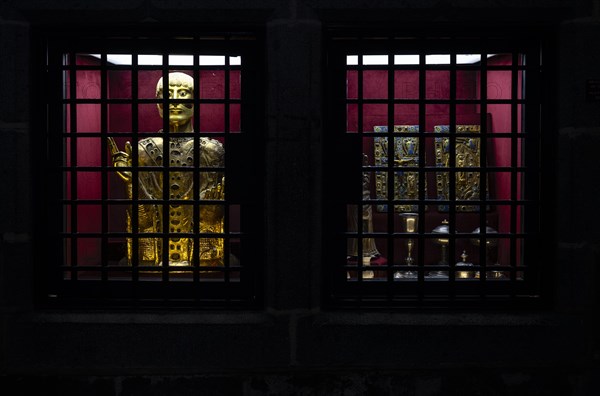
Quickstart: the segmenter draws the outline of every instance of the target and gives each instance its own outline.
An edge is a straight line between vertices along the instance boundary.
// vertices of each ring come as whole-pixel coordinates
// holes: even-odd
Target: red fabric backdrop
[[[506,172],[491,173],[488,180],[490,199],[511,199],[509,168],[511,164],[511,140],[507,138],[495,138],[488,141],[487,157],[489,166],[507,167]],[[426,104],[425,124],[426,140],[426,163],[430,166],[435,166],[434,139],[434,125],[449,125],[449,106],[445,104]],[[419,70],[401,70],[393,72],[395,99],[419,99]],[[388,71],[382,70],[363,71],[363,99],[388,99]],[[510,70],[489,70],[487,76],[488,99],[511,99],[512,75]],[[426,71],[425,99],[450,99],[450,71]],[[487,109],[488,134],[512,132],[511,119],[511,106],[507,104],[488,104]],[[480,71],[457,71],[456,99],[480,99]],[[362,131],[372,132],[374,126],[388,124],[388,108],[387,104],[363,104]],[[488,224],[502,233],[511,232],[510,215],[510,207],[506,205],[493,205],[487,215]],[[396,104],[394,110],[394,125],[419,125],[419,106],[415,104]],[[456,124],[480,124],[480,110],[477,104],[457,104],[456,109]],[[469,233],[479,226],[479,213],[457,213],[457,232]],[[424,232],[430,232],[444,220],[448,218],[448,213],[439,212],[437,206],[430,206],[426,213]],[[468,252],[470,261],[479,262],[478,249],[466,238],[457,241],[455,262],[459,260],[459,256],[464,248]],[[350,70],[347,74],[347,98],[352,99],[358,98],[358,73]],[[352,133],[358,131],[358,105],[350,104],[347,110],[347,130]],[[439,258],[441,249],[429,240],[425,249],[425,263],[435,263]],[[374,211],[374,221],[375,231],[387,231],[387,214]],[[508,264],[510,248],[508,241],[499,240],[499,261],[503,264]],[[511,65],[512,59],[510,55],[498,55],[488,59],[488,66]],[[427,177],[427,196],[433,200],[436,196],[435,172],[431,172]],[[370,163],[373,164],[373,137],[364,137],[363,142],[363,152],[370,157]],[[387,252],[387,239],[376,240],[378,248],[382,253]],[[374,176],[371,176],[372,196],[375,197]],[[395,223],[396,230],[400,230],[400,219],[396,216]],[[397,250],[395,257],[402,257],[406,254]],[[516,229],[519,233],[520,215],[518,215]],[[518,81],[520,93],[521,78],[519,74]],[[522,115],[519,106],[517,120]],[[520,186],[516,196],[521,194]]]
[[[102,163],[101,139],[96,137],[86,137],[85,132],[101,132],[101,104],[77,104],[77,126],[72,125],[70,120],[71,108],[67,106],[67,131],[75,130],[77,134],[76,153],[72,153],[70,139],[66,138],[66,165],[70,166],[76,157],[76,166],[100,167]],[[68,174],[66,181],[66,197],[81,199],[101,199],[101,171],[79,172],[75,175]],[[126,141],[131,141],[133,126],[131,103],[118,104],[110,103],[107,107],[107,132],[123,133],[123,137],[115,138],[118,146],[123,150]],[[77,232],[101,232],[102,214],[100,205],[79,205],[66,208],[67,215],[66,228],[67,232],[71,232],[71,212],[77,209]],[[200,99],[225,99],[225,70],[203,70],[199,72]],[[200,133],[225,132],[225,105],[221,103],[204,104],[199,105],[200,123]],[[101,99],[101,70],[78,70],[76,74],[76,99]],[[107,99],[132,99],[132,70],[109,70],[107,74]],[[139,134],[154,133],[162,129],[163,122],[159,115],[156,103],[138,104],[138,130]],[[79,265],[99,265],[101,242],[99,238],[80,238],[78,242],[78,257],[77,261]],[[138,91],[137,95],[139,99],[155,99],[156,85],[162,74],[162,70],[139,70],[138,75]],[[109,207],[109,232],[123,232],[125,228],[125,210],[127,205],[117,205]],[[108,180],[108,197],[113,198],[125,198],[124,183],[111,171]],[[241,132],[240,117],[240,105],[232,102],[229,106],[229,133]],[[229,99],[241,99],[241,74],[239,70],[231,70],[230,75]],[[92,56],[77,56],[77,66],[100,66],[100,61]],[[72,178],[77,177],[77,198],[71,195]],[[233,229],[239,229],[239,218],[232,211]],[[125,240],[111,239],[108,243],[123,244]],[[70,79],[67,74],[67,98],[69,98]],[[110,155],[106,152],[107,164],[110,164]],[[70,264],[71,257],[67,255],[67,263]],[[217,138],[225,143],[223,137]],[[232,209],[237,213],[237,208]]]
[[[86,138],[84,132],[101,132],[100,104],[77,104],[77,166],[101,166],[100,138]],[[125,136],[116,139],[120,148],[124,147],[125,141],[130,140],[133,125],[131,104],[109,104],[107,115],[108,132],[121,132]],[[225,99],[223,70],[202,70],[200,74],[200,99]],[[206,133],[224,131],[225,108],[223,104],[200,104],[200,131]],[[82,70],[77,72],[76,98],[87,99],[100,99],[100,70]],[[108,73],[108,99],[132,99],[132,71],[112,71]],[[365,71],[363,78],[363,97],[367,99],[387,99],[387,71]],[[488,71],[487,80],[488,99],[511,99],[511,71]],[[427,71],[426,99],[450,99],[450,75],[448,71]],[[101,199],[101,172],[77,172],[77,199]],[[418,99],[418,71],[394,71],[395,98]],[[511,132],[511,106],[504,104],[488,104],[488,132]],[[77,209],[77,228],[79,232],[101,232],[101,208],[97,205],[79,205]],[[140,134],[157,132],[163,126],[155,103],[138,105],[138,130]],[[478,71],[458,71],[457,76],[457,99],[478,99],[480,76]],[[488,165],[511,167],[510,139],[493,139],[488,146]],[[387,125],[387,104],[364,104],[362,130],[372,132],[375,125]],[[162,74],[160,70],[138,71],[139,99],[154,99],[156,83]],[[433,132],[434,125],[449,125],[449,106],[444,104],[426,105],[426,132]],[[100,239],[81,239],[79,243],[79,265],[98,264]],[[510,199],[510,173],[502,172],[490,176],[490,198]],[[487,216],[489,225],[504,233],[510,232],[510,206],[494,206]],[[395,108],[394,124],[414,125],[419,123],[418,104],[397,104]],[[480,124],[480,117],[477,105],[456,105],[457,124]],[[125,205],[111,208],[109,215],[109,231],[124,231]],[[478,213],[460,213],[457,227],[460,232],[469,232],[478,225]],[[428,232],[440,224],[447,214],[439,213],[436,207],[429,207],[425,223]],[[109,179],[109,195],[113,198],[124,198],[123,183],[111,172]],[[230,132],[240,131],[240,106],[233,103],[230,107]],[[347,128],[351,133],[358,130],[358,107],[351,104],[348,108]],[[230,99],[240,98],[240,71],[231,71]],[[358,90],[356,72],[349,71],[347,93],[349,98],[357,98]],[[465,247],[473,260],[477,260],[477,250],[467,240],[457,243],[457,255]],[[426,157],[428,165],[434,165],[433,133],[426,141]],[[511,65],[511,56],[496,56],[488,59],[489,65]],[[78,65],[99,66],[99,61],[94,57],[80,56],[77,60]],[[427,176],[429,198],[436,197],[434,173]],[[499,260],[505,264],[508,259],[508,243],[501,241]],[[373,158],[372,138],[363,138],[363,151]],[[386,223],[385,213],[375,213],[376,229],[383,229]],[[425,261],[435,262],[439,247],[428,246],[427,251],[431,258]],[[67,155],[66,163],[70,166],[72,159],[70,140],[66,139]],[[71,178],[66,179],[66,196],[71,198]],[[376,242],[383,253],[386,249],[386,240]],[[67,108],[67,130],[71,131],[69,107]],[[70,231],[71,217],[68,209],[67,230]],[[521,194],[520,185],[517,196]]]

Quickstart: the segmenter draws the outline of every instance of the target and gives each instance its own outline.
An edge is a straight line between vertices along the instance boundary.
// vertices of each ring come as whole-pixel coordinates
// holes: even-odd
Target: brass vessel
[[[487,269],[488,268],[500,265],[497,260],[498,256],[498,239],[493,236],[498,232],[493,228],[486,225],[485,232],[486,235],[485,240],[485,261]],[[503,272],[498,270],[493,270],[489,271],[486,271],[486,277],[492,279],[503,279],[505,276]],[[475,246],[480,247],[482,238],[478,236],[482,234],[479,226],[471,233],[478,235],[475,237],[471,238],[471,243]]]
[[[469,267],[473,267],[472,263],[466,261],[468,256],[464,249],[461,255],[462,261],[456,263],[456,279],[468,279],[479,278],[479,271],[467,270]]]

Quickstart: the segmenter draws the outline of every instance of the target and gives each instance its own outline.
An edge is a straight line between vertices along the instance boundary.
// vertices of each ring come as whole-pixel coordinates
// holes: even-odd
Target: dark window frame
[[[552,79],[556,77],[553,31],[547,28],[486,29],[481,27],[468,30],[454,26],[448,28],[377,30],[366,28],[332,28],[327,31],[325,44],[327,115],[324,142],[324,176],[331,172],[336,176],[324,177],[324,209],[323,301],[325,308],[364,308],[375,309],[427,307],[536,309],[549,306],[552,300],[555,254],[555,222],[550,216],[555,206],[555,167],[553,159],[556,148],[556,129],[553,113],[556,104],[551,99],[555,88]],[[350,265],[345,255],[347,244],[347,205],[357,205],[357,212],[361,213],[362,205],[376,205],[382,201],[363,199],[360,178],[364,170],[373,173],[374,167],[362,167],[362,136],[376,136],[362,131],[361,106],[366,102],[388,104],[386,137],[392,142],[394,121],[394,104],[411,103],[419,106],[419,127],[425,126],[425,105],[432,103],[449,103],[450,132],[448,136],[452,141],[457,123],[454,104],[469,102],[456,99],[456,70],[469,69],[457,66],[455,54],[509,53],[513,55],[513,64],[508,70],[527,72],[528,79],[524,85],[527,94],[522,104],[529,111],[523,119],[527,131],[536,131],[519,137],[536,142],[526,146],[527,165],[523,170],[535,183],[524,184],[522,196],[535,197],[528,202],[506,203],[510,205],[530,205],[535,213],[527,228],[536,231],[528,234],[527,262],[533,263],[525,280],[518,283],[514,266],[509,271],[508,285],[481,279],[471,285],[456,281],[454,268],[439,268],[450,272],[448,280],[443,282],[425,282],[425,269],[421,260],[416,282],[394,282],[393,273],[406,267],[387,263],[383,281],[375,282],[362,279],[363,267],[360,262],[353,282],[342,274],[357,268],[356,264]],[[361,72],[358,72],[358,133],[347,133],[347,119],[346,70],[377,69],[387,70],[389,75],[403,66],[394,66],[393,54],[419,54],[420,93],[416,100],[402,100],[393,97],[393,78],[388,78],[388,100],[362,100]],[[425,100],[424,70],[450,70],[450,100]],[[389,208],[396,204],[416,204],[419,208],[419,229],[423,230],[424,205],[437,205],[440,201],[424,198],[425,159],[421,155],[416,169],[419,174],[419,197],[416,201],[386,199]],[[390,55],[388,65],[363,67],[361,60],[352,68],[345,64],[347,55],[371,55]],[[451,54],[450,66],[425,65],[424,58],[425,54]],[[388,217],[388,231],[365,235],[393,240],[394,222]],[[481,139],[483,160],[486,154],[485,111],[481,112]],[[449,216],[451,225],[456,215],[453,203],[454,188],[449,188]],[[420,152],[424,152],[426,136],[433,137],[422,130],[418,133],[403,135],[420,137]],[[528,63],[520,69],[514,57],[518,53],[528,55]],[[507,236],[511,241],[511,263],[515,262],[515,236],[511,233]],[[511,147],[513,160],[516,153],[516,137],[510,132],[504,135],[512,140]],[[418,231],[417,240],[436,237],[429,232]],[[451,182],[457,169],[451,152],[450,174]],[[486,211],[480,211],[479,227],[484,228],[486,224]],[[463,236],[450,225],[450,241]],[[516,122],[515,101],[506,100],[513,108],[512,127]],[[482,165],[478,169],[484,177],[493,168]],[[417,256],[423,257],[424,243],[418,243]],[[488,204],[485,193],[477,203],[483,207]],[[449,245],[450,257],[455,257],[455,241]],[[362,238],[365,233],[360,225],[354,236]],[[513,192],[516,168],[511,166]],[[388,150],[388,165],[393,159],[393,150]],[[511,210],[511,224],[515,225],[515,210]],[[487,99],[476,102],[485,110]],[[393,183],[388,183],[388,194],[393,193]],[[485,249],[482,244],[478,250],[485,257]],[[393,171],[391,165],[387,171],[389,180]],[[359,258],[363,245],[358,242]]]
[[[263,86],[264,77],[263,32],[257,29],[211,29],[187,31],[165,27],[149,31],[145,29],[63,29],[38,27],[33,34],[33,108],[40,114],[33,129],[44,132],[32,137],[33,166],[35,180],[34,197],[35,219],[34,227],[36,304],[41,307],[184,307],[250,309],[260,307],[263,297],[262,260],[255,258],[264,256],[263,223],[261,212],[264,200],[261,175],[264,164],[264,115]],[[229,105],[225,105],[223,133],[194,133],[194,145],[199,147],[199,136],[222,137],[225,141],[225,168],[213,169],[226,175],[225,200],[212,203],[240,206],[242,227],[239,233],[228,232],[228,210],[225,210],[225,233],[217,235],[225,239],[225,263],[222,281],[207,282],[198,264],[193,265],[188,281],[173,281],[174,269],[163,266],[156,281],[142,282],[135,264],[131,267],[131,279],[126,281],[109,279],[106,255],[106,242],[109,237],[106,209],[109,204],[106,185],[107,175],[115,170],[106,155],[101,155],[102,166],[91,170],[100,172],[102,179],[102,197],[99,202],[87,202],[102,206],[102,231],[95,235],[102,240],[99,279],[87,281],[77,280],[75,268],[64,268],[63,247],[66,198],[63,194],[63,174],[68,171],[63,163],[64,153],[62,140],[70,133],[65,131],[64,106],[76,103],[98,103],[101,107],[101,131],[88,135],[101,138],[101,154],[108,153],[106,137],[118,135],[107,130],[107,103],[124,103],[132,105],[132,128],[129,136],[133,142],[147,136],[138,134],[136,111],[141,103],[157,103],[157,100],[144,100],[137,97],[137,77],[132,77],[132,97],[124,100],[107,98],[106,78],[109,70],[131,70],[133,76],[146,67],[136,64],[136,55],[131,66],[107,65],[106,53],[155,53],[163,55],[163,64],[149,69],[161,69],[163,78],[171,71],[188,70],[195,78],[196,93],[190,102],[194,103],[194,130],[199,132],[199,103],[211,101],[199,99],[198,76],[200,70],[217,68],[198,65],[198,55],[223,55],[226,60],[224,67],[225,98],[219,102],[240,105],[242,133],[229,133]],[[74,55],[80,53],[101,53],[100,66],[93,68],[101,73],[101,95],[99,100],[75,99],[72,87],[70,99],[64,99],[62,85],[64,72],[74,77],[77,70],[86,70],[85,66],[63,65],[62,54]],[[238,69],[242,77],[242,92],[239,100],[229,99],[229,55],[242,55],[243,63]],[[239,270],[240,282],[231,282],[229,275],[239,269],[230,267],[227,241],[235,238],[240,240],[244,260]],[[194,54],[194,65],[169,67],[165,62],[169,54]],[[76,275],[70,280],[63,279],[64,269]],[[192,173],[197,183],[201,171],[196,166]],[[198,247],[198,224],[195,224],[193,237]],[[168,131],[168,118],[164,117],[162,128]],[[194,204],[195,218],[198,218],[198,205]],[[163,175],[171,168],[163,167]],[[133,159],[138,155],[134,148]],[[167,105],[167,97],[161,101]],[[134,188],[138,181],[134,176]]]

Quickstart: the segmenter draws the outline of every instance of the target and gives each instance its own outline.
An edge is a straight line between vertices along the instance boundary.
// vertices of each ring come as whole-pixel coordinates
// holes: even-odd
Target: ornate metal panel
[[[480,138],[471,136],[457,136],[460,134],[472,134],[480,132],[480,125],[456,125],[455,150],[455,166],[458,168],[478,168],[481,166],[480,161]],[[457,171],[455,178],[455,201],[480,200],[480,173],[478,169],[473,171]],[[436,167],[441,168],[445,168],[449,167],[450,151],[450,137],[435,137],[435,145]],[[449,172],[437,172],[436,176],[437,198],[440,200],[449,200]],[[473,212],[479,210],[479,206],[474,205],[456,204],[456,211],[463,212]],[[434,127],[435,133],[440,133],[449,134],[449,125],[440,125]],[[449,209],[447,204],[441,204],[437,206],[441,212],[447,212]]]
[[[419,162],[419,138],[415,136],[394,137],[394,168],[411,167],[417,167]],[[394,199],[418,200],[419,180],[418,172],[397,170],[393,172],[394,176]],[[388,162],[388,140],[387,136],[374,137],[374,158],[376,166],[387,166]],[[376,195],[377,199],[387,199],[388,185],[388,172],[384,171],[376,171]],[[396,125],[394,128],[394,133],[406,133],[414,134],[419,132],[419,125]],[[409,204],[395,205],[395,212],[414,212],[418,210],[418,206]],[[389,128],[386,126],[374,126],[374,132],[387,133]],[[377,205],[377,210],[381,212],[387,211],[387,205]]]

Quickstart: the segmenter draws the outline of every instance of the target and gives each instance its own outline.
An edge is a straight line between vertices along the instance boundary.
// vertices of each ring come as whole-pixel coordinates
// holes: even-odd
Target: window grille
[[[551,266],[551,249],[542,249],[552,226],[540,215],[543,204],[549,204],[548,183],[542,182],[549,173],[547,164],[542,166],[550,150],[542,151],[542,144],[551,138],[543,95],[542,41],[534,39],[496,36],[470,38],[466,36],[423,37],[386,35],[372,36],[330,33],[327,52],[329,111],[327,134],[325,179],[327,200],[325,271],[328,303],[333,305],[392,306],[478,305],[516,302],[518,307],[538,303]]]
[[[49,303],[116,304],[200,304],[206,306],[248,306],[257,303],[259,263],[251,259],[260,244],[260,221],[255,221],[256,205],[261,203],[260,170],[261,152],[254,142],[260,139],[260,78],[257,35],[244,33],[195,34],[191,35],[130,34],[103,36],[91,34],[46,33],[39,39],[46,67],[39,75],[44,94],[39,107],[45,109],[41,123],[46,136],[33,138],[38,150],[40,182],[36,197],[40,210],[37,238],[40,249],[37,259],[44,291],[41,300]]]

